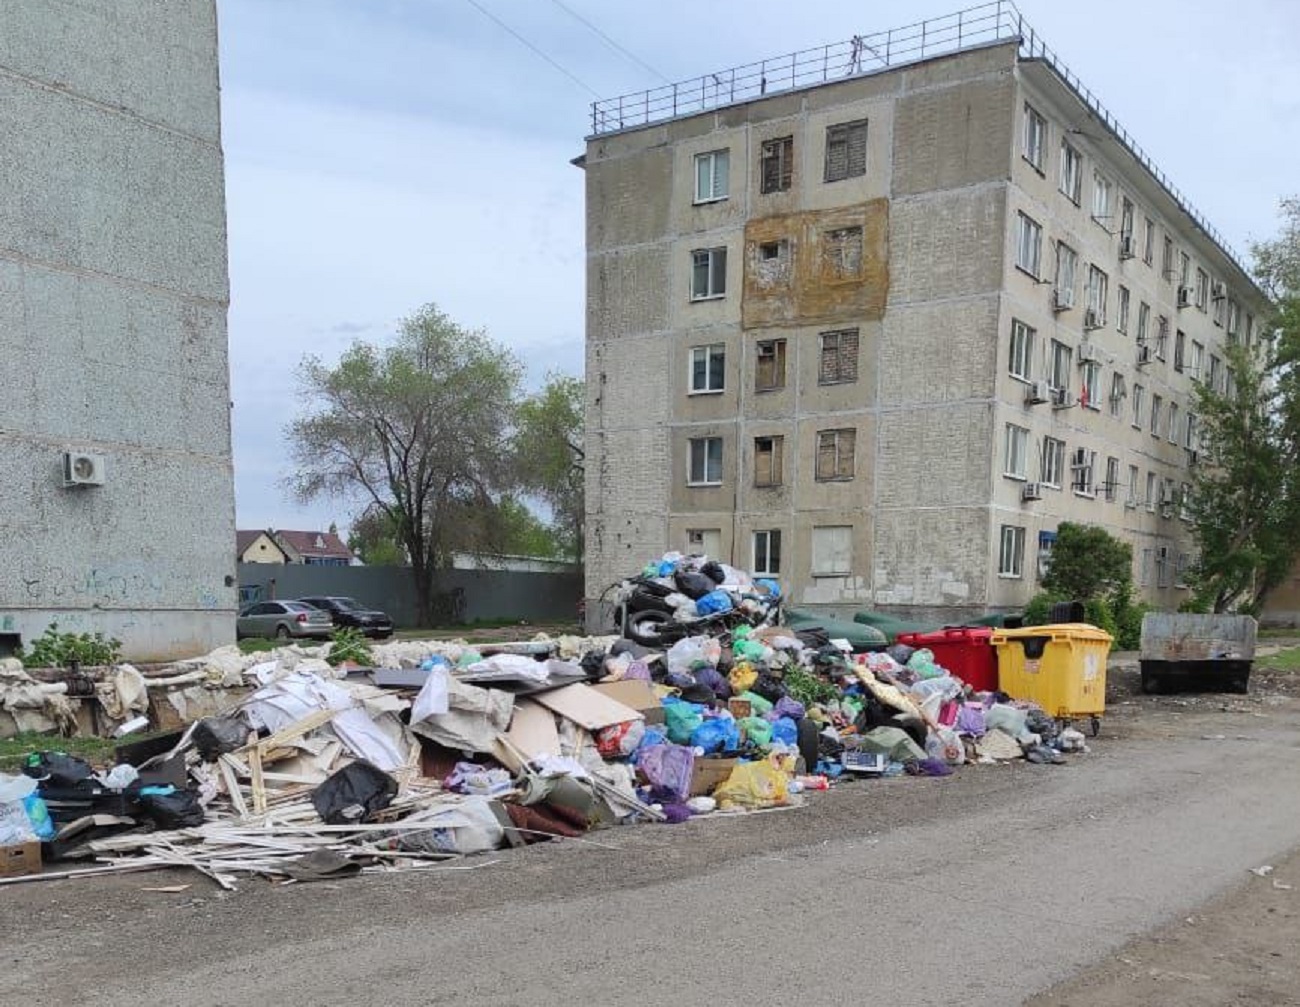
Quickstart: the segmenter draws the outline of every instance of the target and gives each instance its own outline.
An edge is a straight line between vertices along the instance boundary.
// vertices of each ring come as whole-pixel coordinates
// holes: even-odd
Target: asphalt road
[[[274,887],[253,880],[229,896],[182,872],[0,888],[0,920],[4,925],[2,1004],[352,1005],[435,1004],[479,1005],[856,1003],[998,1005],[1016,1004],[1244,880],[1248,867],[1275,862],[1300,844],[1300,702],[1273,705],[1184,711],[1171,707],[1113,716],[1093,752],[1064,766],[969,767],[947,779],[904,779],[842,787],[792,811],[605,832],[592,837],[617,849],[557,843],[465,862],[478,870],[353,879],[335,885]],[[182,894],[144,893],[142,887],[192,882]]]

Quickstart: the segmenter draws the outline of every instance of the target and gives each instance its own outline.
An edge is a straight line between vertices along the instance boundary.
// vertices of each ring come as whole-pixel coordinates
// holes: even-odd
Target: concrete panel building
[[[127,656],[144,660],[191,654],[234,639],[234,523],[226,323],[228,289],[215,1],[123,2],[119,0],[10,0],[0,7],[0,437],[0,643],[30,641],[56,620],[61,630],[105,633],[121,639]]]
[[[781,578],[793,602],[843,614],[867,607],[941,620],[1023,605],[1035,591],[1060,522],[1098,524],[1134,544],[1135,582],[1148,600],[1175,608],[1192,548],[1180,507],[1200,451],[1193,384],[1227,382],[1221,346],[1250,338],[1267,304],[1233,253],[1006,1],[917,25],[596,104],[585,156],[588,231],[587,592],[589,599],[666,549],[701,552]]]

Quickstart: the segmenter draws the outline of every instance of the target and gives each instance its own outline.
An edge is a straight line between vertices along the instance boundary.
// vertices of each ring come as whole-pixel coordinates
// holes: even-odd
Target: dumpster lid
[[[1058,639],[1062,639],[1109,643],[1113,642],[1113,637],[1098,627],[1083,623],[1059,623],[1011,629],[998,629],[993,632],[991,642],[995,645],[999,643],[1028,638],[1049,636]]]

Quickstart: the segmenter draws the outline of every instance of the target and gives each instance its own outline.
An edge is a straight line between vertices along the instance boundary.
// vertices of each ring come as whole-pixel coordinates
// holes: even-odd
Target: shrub
[[[1050,622],[1051,607],[1063,600],[1060,596],[1050,592],[1041,592],[1033,597],[1024,610],[1023,617],[1024,625],[1029,626],[1043,625]]]
[[[33,643],[30,652],[19,650],[17,655],[26,668],[69,668],[74,666],[100,666],[116,664],[120,660],[121,641],[114,638],[106,638],[102,632],[77,634],[58,632],[58,623],[51,623]]]
[[[325,659],[332,667],[347,662],[352,662],[366,667],[372,663],[372,655],[368,641],[360,630],[350,627],[339,627],[333,632],[328,653]]]

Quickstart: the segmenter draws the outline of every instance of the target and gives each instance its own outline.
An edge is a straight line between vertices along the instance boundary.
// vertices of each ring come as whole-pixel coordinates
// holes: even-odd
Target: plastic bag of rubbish
[[[905,667],[897,661],[887,652],[872,652],[865,655],[865,663],[868,669],[875,675],[884,675],[891,678],[896,677]]]
[[[363,820],[388,806],[399,789],[397,783],[391,776],[362,759],[345,766],[330,776],[312,792],[311,800],[319,816],[328,824],[348,824]]]
[[[767,748],[772,742],[773,727],[772,723],[760,717],[752,716],[741,719],[738,723],[748,744],[761,748]]]
[[[782,594],[780,586],[776,580],[769,578],[759,578],[754,583],[754,587],[767,597],[774,600],[780,598]]]
[[[717,787],[713,795],[720,808],[725,809],[738,807],[751,809],[775,806],[785,804],[788,799],[788,776],[768,759],[738,764],[732,771],[728,779]]]
[[[920,701],[924,701],[932,696],[939,696],[942,701],[952,699],[961,694],[963,685],[956,679],[947,675],[942,675],[934,678],[924,678],[913,684],[910,688],[910,692]]]
[[[24,774],[55,788],[74,788],[83,780],[91,778],[94,774],[89,764],[81,759],[61,752],[45,751],[28,755],[22,768]]]
[[[645,734],[645,724],[643,719],[609,726],[596,733],[596,743],[599,754],[606,759],[614,759],[631,755],[639,746]]]
[[[958,712],[956,728],[959,733],[965,734],[978,738],[987,732],[984,707],[977,703],[966,703],[961,706]]]
[[[149,820],[160,830],[172,830],[201,825],[205,819],[203,808],[196,793],[188,790],[180,790],[170,786],[143,787],[138,792],[139,815]]]
[[[986,730],[1000,729],[1014,738],[1026,732],[1028,711],[1006,704],[994,704],[986,710],[984,719]]]
[[[906,665],[916,650],[906,644],[896,643],[887,648],[884,652],[900,665]]]
[[[55,830],[44,801],[36,794],[37,785],[35,780],[26,776],[9,776],[0,773],[0,845],[15,845],[37,839],[45,841],[54,839]]]
[[[787,717],[796,721],[803,718],[806,714],[805,705],[792,697],[788,696],[783,696],[774,704],[773,711],[778,717]]]
[[[909,659],[906,666],[922,678],[931,678],[940,676],[944,672],[935,664],[933,652],[926,648],[920,648],[913,653]]]
[[[665,726],[668,738],[674,743],[683,745],[689,742],[695,729],[701,725],[703,718],[697,707],[689,703],[679,701],[665,704]]]
[[[753,692],[746,691],[740,694],[737,698],[743,699],[747,701],[751,704],[751,711],[756,716],[763,716],[772,711],[774,704],[765,698]]]
[[[190,738],[204,762],[214,762],[220,755],[232,752],[246,744],[249,738],[250,728],[246,722],[233,716],[215,716],[201,719],[197,722]]]
[[[697,667],[709,667],[716,668],[721,656],[721,645],[718,640],[703,636],[694,636],[677,641],[668,651],[666,657],[666,663],[669,673],[688,674]]]
[[[765,673],[761,673],[752,687],[751,691],[765,698],[770,702],[774,704],[789,693],[781,680]]]
[[[725,613],[731,611],[733,607],[731,597],[727,592],[720,590],[713,590],[699,598],[695,602],[696,610],[699,616],[706,616]]]
[[[683,571],[678,571],[675,575],[674,580],[678,590],[692,599],[697,600],[715,590],[715,582],[703,574]]]
[[[738,658],[732,668],[728,676],[728,680],[734,694],[741,694],[747,692],[757,679],[758,673],[749,662]]]
[[[638,753],[638,767],[650,786],[652,798],[669,803],[680,803],[689,796],[694,768],[694,754],[691,748],[679,745],[665,744],[643,749]]]
[[[701,668],[693,674],[697,684],[707,686],[718,700],[727,700],[732,694],[732,689],[727,678],[713,668]]]
[[[798,741],[798,727],[796,721],[787,716],[783,716],[772,722],[772,742],[787,745],[796,745]]]
[[[728,716],[722,716],[704,720],[692,733],[689,740],[692,748],[701,749],[706,755],[722,751],[733,751],[740,746],[740,731],[734,719]]]
[[[727,576],[725,571],[719,562],[711,560],[701,566],[700,573],[706,576],[716,584],[720,585],[726,582]]]
[[[926,740],[926,752],[930,758],[939,759],[951,765],[962,764],[965,760],[965,751],[963,743],[955,731],[947,728],[940,728],[939,730],[930,732]]]

